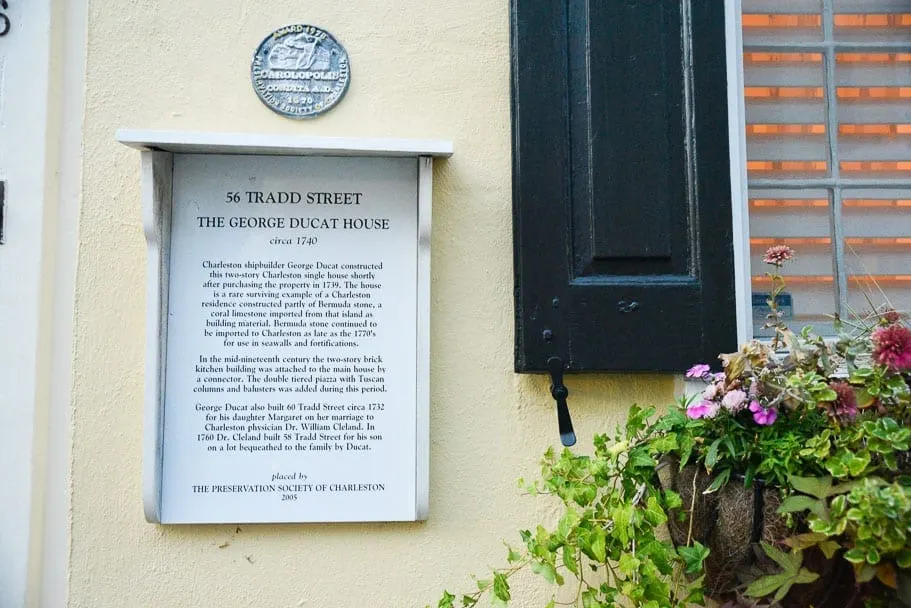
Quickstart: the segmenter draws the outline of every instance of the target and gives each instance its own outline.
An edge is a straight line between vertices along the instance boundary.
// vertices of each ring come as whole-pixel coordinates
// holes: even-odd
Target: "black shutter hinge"
[[[547,364],[551,377],[551,395],[556,401],[558,425],[562,445],[568,447],[572,446],[576,443],[576,439],[567,403],[567,399],[569,392],[563,383],[564,364],[561,358],[556,356],[548,359]]]

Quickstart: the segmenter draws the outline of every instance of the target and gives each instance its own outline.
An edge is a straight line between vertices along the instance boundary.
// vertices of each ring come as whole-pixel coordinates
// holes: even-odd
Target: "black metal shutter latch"
[[[567,403],[567,399],[569,392],[563,383],[564,364],[561,358],[555,356],[548,359],[547,364],[551,377],[551,395],[556,401],[558,425],[562,445],[568,447],[572,446],[576,443],[576,439]]]

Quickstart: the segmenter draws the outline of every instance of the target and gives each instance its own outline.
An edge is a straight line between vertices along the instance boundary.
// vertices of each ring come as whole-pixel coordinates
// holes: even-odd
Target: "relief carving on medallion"
[[[1,12],[9,9],[7,0],[0,0],[0,37],[4,36],[8,34],[11,28],[11,23],[9,17],[5,13]]]

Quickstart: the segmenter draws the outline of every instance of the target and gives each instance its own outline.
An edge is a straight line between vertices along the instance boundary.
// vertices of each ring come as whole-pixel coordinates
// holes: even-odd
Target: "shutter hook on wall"
[[[569,392],[563,383],[564,364],[561,358],[556,356],[548,359],[547,364],[551,377],[551,395],[556,400],[558,424],[562,444],[567,447],[573,446],[576,442],[576,438],[567,404],[567,399]]]

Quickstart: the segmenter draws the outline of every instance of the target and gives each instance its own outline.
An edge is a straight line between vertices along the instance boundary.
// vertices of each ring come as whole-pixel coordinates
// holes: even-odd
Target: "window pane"
[[[903,87],[911,87],[911,53],[879,52],[841,52],[836,54],[836,83],[838,87],[875,87],[880,86]]]
[[[863,42],[873,40],[881,42],[894,42],[903,43],[907,41],[911,30],[911,13],[908,6],[900,7],[882,6],[890,3],[868,2],[864,6],[844,7],[840,10],[836,9],[834,28],[835,40],[841,42]],[[888,12],[891,7],[893,12]]]
[[[749,198],[750,224],[750,236],[763,238],[796,237],[830,237],[829,203],[829,196],[826,190],[809,190],[795,191],[791,190],[751,189]]]
[[[877,12],[908,12],[909,8],[908,0],[834,0],[834,8],[836,13],[854,13]],[[783,0],[771,0],[779,5]]]
[[[836,65],[836,79],[838,87],[838,118],[839,126],[837,142],[842,171],[846,177],[911,177],[911,53],[838,53]]]
[[[830,226],[830,203],[826,190],[787,191],[783,190],[755,190],[750,191],[750,227],[754,336],[767,338],[773,332],[763,327],[768,309],[766,303],[771,287],[771,280],[764,274],[773,268],[763,262],[763,255],[768,247],[780,244],[789,245],[797,251],[796,259],[785,265],[782,272],[787,286],[780,303],[786,324],[796,330],[811,324],[818,332],[831,333],[835,327],[831,316],[836,310],[836,304]]]
[[[744,56],[745,81],[748,112],[747,141],[751,173],[771,177],[787,174],[813,176],[826,175],[825,110],[823,96],[824,78],[821,53],[782,53],[748,52]]]
[[[742,7],[743,13],[742,17],[744,40],[745,45],[788,42],[815,42],[823,39],[823,31],[821,25],[821,2],[817,0],[793,0],[789,2],[778,2],[770,0],[743,0]]]
[[[843,223],[845,231],[845,259],[848,276],[848,296],[849,312],[853,315],[864,314],[872,309],[888,305],[904,312],[911,312],[911,190],[845,190],[843,204]]]

